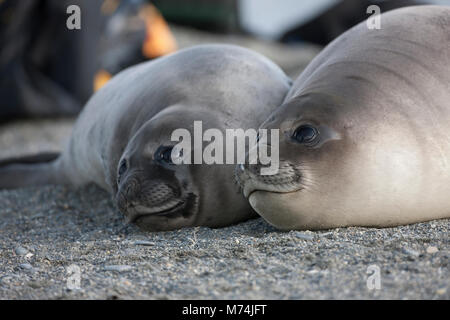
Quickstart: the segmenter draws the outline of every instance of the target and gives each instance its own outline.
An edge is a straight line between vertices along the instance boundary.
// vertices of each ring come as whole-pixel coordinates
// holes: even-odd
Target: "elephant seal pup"
[[[121,212],[144,229],[151,230],[169,230],[189,226],[221,227],[247,219],[255,215],[247,201],[239,192],[233,177],[234,165],[199,165],[173,165],[171,154],[173,146],[178,143],[170,140],[175,129],[188,129],[192,134],[194,121],[202,121],[203,130],[215,127],[224,133],[226,128],[257,128],[283,101],[292,83],[279,67],[261,55],[239,47],[227,45],[205,45],[183,50],[171,55],[127,69],[117,75],[90,99],[75,124],[68,147],[55,161],[53,155],[44,155],[4,162],[0,170],[0,189],[47,184],[64,184],[78,186],[93,182],[112,193]],[[31,164],[37,158],[40,163]]]
[[[317,56],[294,83],[283,104],[260,127],[267,129],[279,129],[279,172],[271,176],[260,176],[260,165],[236,167],[237,178],[252,207],[271,224],[282,229],[318,229],[348,226],[364,226],[385,227],[450,217],[450,6],[417,6],[392,11],[381,16],[381,30],[369,30],[364,23],[357,25],[335,40]]]

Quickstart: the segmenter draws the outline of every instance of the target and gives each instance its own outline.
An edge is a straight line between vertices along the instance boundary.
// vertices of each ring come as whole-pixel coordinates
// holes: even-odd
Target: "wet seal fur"
[[[364,22],[349,30],[326,47],[310,64],[294,83],[283,104],[260,127],[267,129],[280,129],[280,170],[276,176],[261,176],[257,165],[236,167],[237,178],[252,207],[268,222],[281,229],[319,229],[349,226],[363,226],[386,227],[450,217],[450,6],[416,6],[391,11],[381,16],[381,30],[369,30]]]
[[[204,226],[217,227],[226,226],[249,218],[255,215],[245,198],[239,193],[233,177],[234,165],[173,165],[167,156],[171,146],[177,143],[170,141],[172,132],[183,127],[192,133],[194,121],[203,121],[203,129],[216,128],[225,133],[225,129],[241,129],[257,128],[268,115],[281,104],[292,83],[279,67],[264,57],[247,49],[229,45],[204,45],[183,50],[171,55],[127,69],[117,75],[89,100],[76,122],[68,146],[60,156],[47,154],[3,161],[0,165],[0,189],[49,184],[63,184],[77,186],[94,183],[114,194],[119,209],[132,221],[147,230],[169,230],[189,226]]]

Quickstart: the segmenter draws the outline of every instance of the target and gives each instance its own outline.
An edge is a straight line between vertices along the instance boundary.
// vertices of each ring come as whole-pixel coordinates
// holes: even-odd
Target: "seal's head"
[[[262,165],[240,165],[236,167],[236,178],[245,196],[256,211],[271,224],[282,229],[291,229],[303,226],[314,227],[320,227],[320,222],[323,217],[315,216],[311,209],[316,209],[330,186],[331,181],[337,181],[331,177],[338,172],[335,168],[343,157],[342,140],[344,135],[334,108],[328,108],[330,101],[328,97],[313,94],[299,97],[283,105],[276,111],[261,125],[260,129],[268,129],[267,140],[259,139],[258,147],[274,147],[274,143],[279,143],[279,166],[276,174],[268,175],[261,174]],[[272,129],[279,129],[279,141],[272,141],[270,133]]]
[[[206,109],[195,110],[181,106],[172,106],[164,110],[145,123],[128,143],[118,164],[117,175],[117,190],[116,201],[119,208],[130,221],[134,222],[141,228],[152,231],[169,230],[198,225],[217,227],[228,225],[243,220],[252,210],[249,204],[239,193],[233,178],[234,165],[217,165],[174,163],[174,159],[187,157],[187,154],[176,154],[186,150],[177,151],[175,147],[179,141],[172,141],[171,137],[175,130],[184,129],[190,132],[193,142],[194,132],[194,121],[202,121],[203,129],[212,128],[219,128],[223,125],[216,119],[217,115],[210,112]]]

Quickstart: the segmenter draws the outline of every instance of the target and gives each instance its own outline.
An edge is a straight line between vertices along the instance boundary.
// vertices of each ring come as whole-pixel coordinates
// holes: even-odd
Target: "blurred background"
[[[382,12],[404,6],[429,3],[450,5],[450,0],[377,0],[156,0],[0,0],[0,122],[7,122],[19,118],[31,118],[75,116],[94,92],[102,87],[112,76],[131,65],[160,57],[186,47],[203,43],[231,43],[250,48],[263,54],[276,62],[290,76],[295,78],[321,49],[344,31],[370,16],[366,13],[367,7],[373,4],[379,5]],[[76,12],[66,10],[71,4],[80,7],[80,29],[69,30],[67,26],[68,19],[74,22]]]

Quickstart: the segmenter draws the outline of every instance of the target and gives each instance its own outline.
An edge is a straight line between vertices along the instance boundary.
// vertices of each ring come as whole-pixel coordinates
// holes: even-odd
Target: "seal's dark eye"
[[[174,163],[172,161],[171,153],[172,155],[173,146],[160,146],[156,152],[155,155],[155,160],[170,164]]]
[[[317,137],[318,133],[317,129],[309,125],[301,125],[303,126],[299,126],[295,131],[294,130],[293,137],[297,142],[302,143],[311,143]]]

